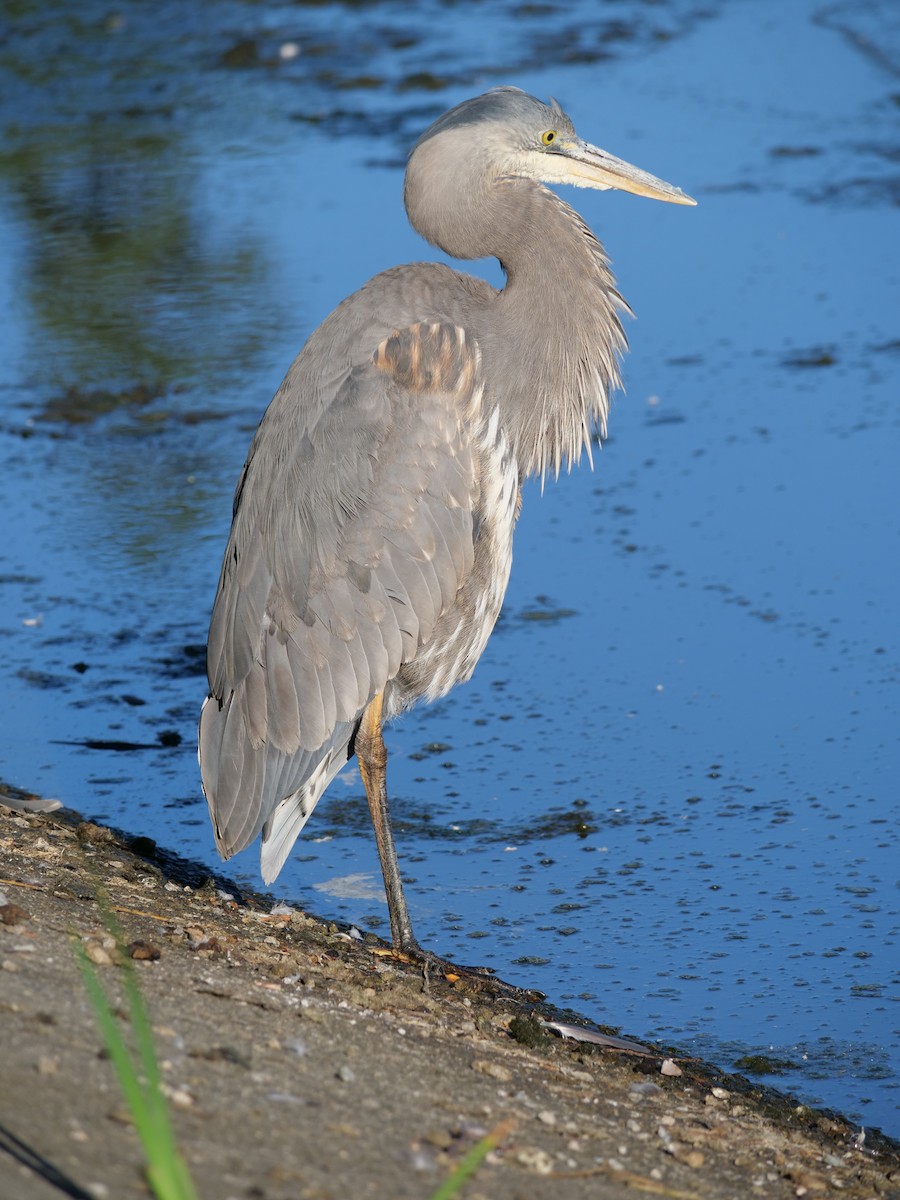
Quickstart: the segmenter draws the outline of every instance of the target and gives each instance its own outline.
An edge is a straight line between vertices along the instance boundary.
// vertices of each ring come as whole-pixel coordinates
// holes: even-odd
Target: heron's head
[[[474,167],[483,178],[516,176],[546,183],[601,189],[617,189],[675,204],[694,205],[695,201],[683,191],[579,138],[568,115],[554,99],[548,105],[515,87],[501,87],[461,103],[436,120],[419,138],[410,155],[410,168],[419,160],[427,160],[434,179],[443,173],[435,168],[438,155],[445,171],[466,174]]]

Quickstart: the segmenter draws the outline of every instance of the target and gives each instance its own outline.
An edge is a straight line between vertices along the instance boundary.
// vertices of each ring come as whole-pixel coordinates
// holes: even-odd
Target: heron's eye
[[[556,131],[552,130],[547,130],[541,136],[542,145],[548,146],[552,145],[555,141],[557,137]]]

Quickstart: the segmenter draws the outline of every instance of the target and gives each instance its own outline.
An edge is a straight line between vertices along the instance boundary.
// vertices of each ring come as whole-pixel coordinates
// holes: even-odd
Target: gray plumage
[[[323,790],[362,742],[360,722],[369,710],[373,729],[421,699],[435,699],[471,675],[499,613],[508,580],[521,483],[531,475],[555,474],[589,450],[593,429],[605,432],[609,394],[619,383],[618,360],[626,344],[619,317],[623,309],[603,249],[579,215],[539,181],[622,188],[676,202],[693,203],[679,191],[580,141],[560,107],[505,87],[463,103],[432,124],[411,151],[403,194],[411,224],[428,240],[456,258],[498,257],[508,278],[503,291],[440,264],[419,263],[383,272],[342,303],[310,337],[272,401],[255,435],[236,491],[233,518],[208,635],[209,698],[200,717],[201,772],[219,851],[227,858],[262,834],[262,875],[271,883]],[[392,903],[394,941],[415,946],[407,920],[397,924]],[[360,754],[370,805],[374,794]],[[378,838],[390,898],[389,869]]]

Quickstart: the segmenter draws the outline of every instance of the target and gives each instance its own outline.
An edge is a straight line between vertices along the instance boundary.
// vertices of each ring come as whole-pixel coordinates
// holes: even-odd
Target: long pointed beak
[[[696,201],[680,189],[655,177],[633,165],[579,139],[562,143],[559,147],[567,161],[571,182],[577,186],[605,189],[616,189],[658,200],[683,205],[696,205]]]

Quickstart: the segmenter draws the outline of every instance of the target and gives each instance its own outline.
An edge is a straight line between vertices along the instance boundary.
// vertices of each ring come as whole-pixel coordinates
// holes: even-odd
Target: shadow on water
[[[890,564],[900,551],[890,522],[898,435],[896,289],[882,266],[898,199],[896,115],[900,36],[891,3],[769,6],[762,22],[742,5],[449,3],[171,4],[110,10],[90,2],[15,5],[0,53],[0,307],[1,648],[8,714],[0,750],[3,776],[215,868],[193,749],[208,616],[236,477],[257,419],[305,335],[341,297],[382,267],[430,253],[402,224],[399,175],[409,143],[448,104],[501,81],[560,96],[587,136],[700,194],[693,225],[632,201],[573,199],[602,233],[636,312],[627,399],[615,402],[611,440],[596,467],[526,497],[509,600],[472,686],[392,729],[389,744],[400,850],[420,936],[464,959],[473,937],[502,974],[521,970],[552,996],[758,1074],[879,1125],[895,1121],[897,1035],[889,1004],[896,982],[896,689],[899,673]],[[376,863],[358,776],[350,769],[334,782],[279,883],[289,898],[383,929]],[[236,878],[257,883],[255,851],[235,861]]]

